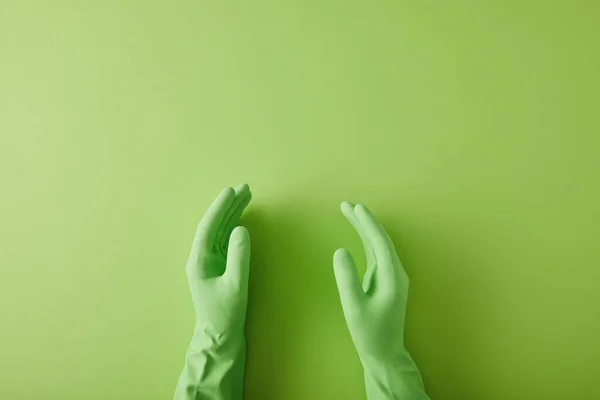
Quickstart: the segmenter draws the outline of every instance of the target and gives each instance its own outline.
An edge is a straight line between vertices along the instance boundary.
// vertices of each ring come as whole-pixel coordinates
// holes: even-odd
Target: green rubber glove
[[[186,353],[185,366],[180,376],[175,393],[175,400],[234,400],[242,399],[245,367],[246,345],[244,330],[247,302],[250,250],[249,234],[245,228],[237,226],[241,215],[252,198],[248,185],[240,185],[234,189],[229,187],[223,190],[214,201],[200,222],[196,232],[186,269],[196,316],[196,322],[193,337]]]
[[[424,387],[419,370],[404,346],[404,330],[409,280],[403,268],[391,239],[367,207],[343,201],[341,208],[343,213],[361,237],[367,256],[367,269],[361,285],[354,261],[347,250],[339,248],[334,255],[334,270],[345,318],[353,341],[364,369],[366,391],[369,400],[419,400],[428,399]]]

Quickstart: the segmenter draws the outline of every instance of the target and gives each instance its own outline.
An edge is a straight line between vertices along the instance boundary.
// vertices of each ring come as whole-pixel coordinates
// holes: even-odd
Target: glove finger
[[[367,293],[372,289],[374,271],[376,267],[376,260],[375,253],[371,244],[370,239],[365,229],[358,220],[356,216],[354,204],[345,200],[341,205],[341,210],[343,214],[354,228],[361,239],[367,258],[367,269],[363,277],[362,287],[364,292]]]
[[[373,273],[381,276],[381,279],[378,278],[378,287],[381,283],[381,286],[393,284],[396,273],[395,261],[397,258],[396,250],[391,239],[383,227],[372,213],[366,206],[360,204],[355,207],[355,212],[359,222],[365,227],[366,233],[370,239],[374,249],[377,263],[377,268]]]
[[[335,277],[341,302],[345,313],[356,308],[360,303],[364,295],[353,258],[346,249],[338,249],[334,254],[333,261]]]
[[[236,290],[242,291],[242,293],[247,292],[249,274],[250,256],[250,237],[249,233],[245,227],[239,226],[232,231],[230,236],[226,264],[226,269],[224,275]]]
[[[370,266],[375,262],[375,255],[374,251],[364,227],[360,223],[357,218],[355,212],[355,206],[352,202],[344,201],[341,205],[341,210],[343,214],[354,228],[358,234],[361,239],[367,258],[367,265]]]
[[[236,210],[239,205],[246,200],[246,198],[250,193],[249,186],[246,184],[240,184],[234,188],[235,196],[233,201],[230,207],[227,211],[219,226],[217,234],[216,242],[219,247],[227,224],[230,220],[232,215]]]
[[[251,191],[247,193],[249,194],[244,198],[242,202],[238,204],[234,211],[230,216],[222,233],[220,238],[218,239],[221,250],[224,255],[225,253],[226,255],[230,236],[235,227],[239,224],[240,219],[245,209],[251,201],[252,197]]]
[[[234,199],[235,195],[234,189],[230,187],[227,187],[219,193],[202,218],[197,228],[193,242],[192,247],[191,255],[197,257],[201,251],[210,249],[214,243],[217,232],[222,220],[225,216]]]

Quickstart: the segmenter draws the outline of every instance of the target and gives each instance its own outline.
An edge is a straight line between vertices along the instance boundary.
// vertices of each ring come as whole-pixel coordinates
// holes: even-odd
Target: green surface
[[[184,269],[196,224],[218,191],[225,186],[248,181],[255,195],[245,222],[252,237],[246,399],[365,399],[362,371],[343,318],[331,264],[333,250],[344,245],[355,255],[363,254],[361,243],[337,208],[343,199],[370,205],[391,234],[411,280],[406,341],[433,400],[600,399],[597,365],[600,358],[600,210],[599,108],[600,100],[599,3],[590,1],[315,1],[293,2],[167,1],[0,1],[0,399],[171,399],[195,319]]]

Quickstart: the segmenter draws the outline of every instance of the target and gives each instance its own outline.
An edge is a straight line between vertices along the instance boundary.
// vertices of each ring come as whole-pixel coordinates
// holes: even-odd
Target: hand
[[[221,192],[213,202],[199,223],[186,267],[187,274],[196,316],[196,328],[217,339],[243,334],[247,304],[250,251],[250,238],[246,229],[237,225],[242,214],[252,197],[248,185],[244,184],[234,188],[228,187]]]
[[[230,187],[223,190],[211,205],[198,226],[186,268],[190,288],[196,316],[196,323],[193,337],[186,353],[186,362],[175,391],[175,400],[241,400],[243,396],[243,387],[245,368],[246,346],[244,328],[247,306],[250,246],[249,234],[245,228],[237,227],[241,214],[252,198],[248,185],[240,185],[234,189]]]
[[[346,249],[338,249],[334,256],[334,270],[345,318],[352,338],[360,358],[365,367],[377,363],[391,362],[405,354],[403,338],[409,281],[396,252],[394,245],[385,230],[366,206],[362,205],[355,206],[349,202],[343,202],[341,206],[342,212],[360,236],[367,256],[367,270],[364,276],[362,286],[352,257]]]
[[[348,328],[364,368],[365,386],[368,400],[399,399],[428,400],[420,373],[414,361],[404,346],[404,329],[409,281],[390,238],[367,207],[344,202],[341,207],[343,213],[361,237],[367,256],[367,269],[361,285],[353,259],[346,249],[339,249],[334,256],[334,270],[344,313]]]

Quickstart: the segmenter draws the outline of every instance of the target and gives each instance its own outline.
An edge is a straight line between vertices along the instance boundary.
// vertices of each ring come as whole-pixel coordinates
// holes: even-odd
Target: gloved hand
[[[242,400],[246,351],[244,329],[247,305],[250,252],[250,239],[246,229],[237,225],[242,214],[251,199],[251,193],[248,185],[243,184],[235,188],[228,187],[218,195],[198,225],[186,269],[196,317],[194,334],[186,355],[185,367],[180,376],[175,395],[175,400]]]
[[[344,249],[337,250],[334,255],[334,270],[344,314],[352,339],[364,369],[366,391],[369,400],[398,399],[404,400],[419,399],[428,399],[419,371],[404,345],[404,329],[409,281],[396,252],[394,245],[385,230],[366,206],[343,202],[341,207],[342,212],[353,226],[361,238],[367,257],[367,269],[361,284],[352,256]]]

